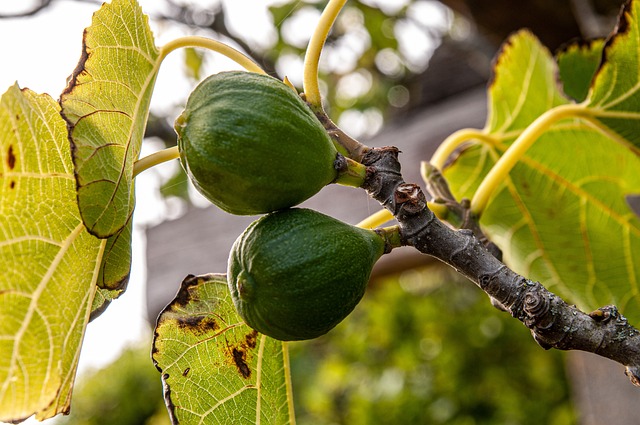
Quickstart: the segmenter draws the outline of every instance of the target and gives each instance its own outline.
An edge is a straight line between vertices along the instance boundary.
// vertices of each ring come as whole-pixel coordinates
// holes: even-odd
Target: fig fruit
[[[230,253],[227,275],[233,302],[239,314],[251,328],[279,340],[298,340],[311,339],[324,334],[341,322],[356,306],[364,294],[373,266],[385,250],[385,238],[372,230],[359,228],[312,210],[295,208],[273,212],[253,222],[235,242]]]
[[[215,205],[230,213],[240,215],[262,214],[296,205],[312,196],[339,176],[334,164],[337,158],[337,150],[321,123],[301,97],[281,81],[266,75],[238,71],[212,74],[196,87],[189,97],[185,109],[175,122],[182,165],[199,192]]]

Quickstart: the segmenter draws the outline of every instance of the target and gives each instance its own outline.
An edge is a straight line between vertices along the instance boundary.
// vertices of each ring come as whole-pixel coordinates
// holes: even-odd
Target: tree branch
[[[40,0],[39,3],[35,4],[32,8],[24,11],[11,13],[0,13],[0,19],[24,18],[33,16],[39,13],[53,4],[55,0]],[[90,3],[98,5],[102,3],[97,0],[73,0],[79,2]]]
[[[411,246],[448,264],[472,281],[492,298],[496,299],[513,316],[525,324],[530,330],[536,342],[545,349],[580,350],[594,353],[613,360],[626,366],[626,373],[634,385],[640,386],[640,332],[629,324],[614,306],[607,306],[588,314],[568,304],[540,284],[517,274],[494,257],[469,229],[453,230],[442,222],[427,207],[426,197],[418,185],[404,182],[398,157],[398,149],[394,147],[373,148],[366,153],[362,161],[369,169],[364,187],[371,196],[392,212],[400,224],[403,244]]]
[[[21,12],[7,13],[0,13],[0,19],[19,18],[23,17],[27,17],[35,15],[46,8],[51,4],[53,0],[42,0],[37,4],[36,4],[30,9]]]

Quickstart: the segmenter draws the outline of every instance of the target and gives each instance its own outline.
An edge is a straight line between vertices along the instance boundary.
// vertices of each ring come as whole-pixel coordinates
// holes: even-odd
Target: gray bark
[[[614,306],[605,306],[589,314],[569,305],[538,283],[519,275],[497,260],[469,229],[453,230],[442,222],[428,209],[426,197],[418,185],[404,182],[398,157],[398,149],[393,147],[373,148],[366,153],[362,162],[369,167],[365,188],[371,196],[392,212],[400,224],[403,242],[448,264],[475,283],[493,299],[497,300],[509,313],[528,327],[537,343],[546,349],[579,350],[593,353],[613,360],[626,366],[626,374],[634,385],[640,386],[640,332],[630,325]]]

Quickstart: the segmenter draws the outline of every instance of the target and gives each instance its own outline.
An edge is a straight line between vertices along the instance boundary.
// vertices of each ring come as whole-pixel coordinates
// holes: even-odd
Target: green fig
[[[324,334],[341,322],[356,306],[364,294],[373,266],[385,251],[385,237],[373,230],[359,228],[312,210],[295,208],[274,212],[254,221],[234,243],[229,257],[227,275],[232,298],[238,312],[249,326],[262,333],[280,340],[301,340],[314,338]]]
[[[198,191],[211,202],[229,213],[240,215],[261,214],[297,205],[317,193],[321,188],[337,179],[338,173],[334,165],[338,152],[323,126],[302,98],[283,82],[267,75],[237,71],[211,75],[198,85],[191,94],[184,110],[175,122],[182,165]]]

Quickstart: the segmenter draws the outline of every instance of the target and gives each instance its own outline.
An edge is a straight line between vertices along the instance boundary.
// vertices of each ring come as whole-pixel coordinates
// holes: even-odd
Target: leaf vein
[[[77,238],[85,228],[81,222],[69,235],[63,242],[59,251],[53,260],[47,271],[38,284],[33,292],[32,298],[24,319],[22,320],[21,325],[16,333],[9,366],[8,376],[13,376],[19,354],[19,348],[22,337],[26,331],[33,317],[39,299],[64,256]],[[0,388],[0,399],[4,398],[5,394],[9,387],[10,380],[6,380]]]

